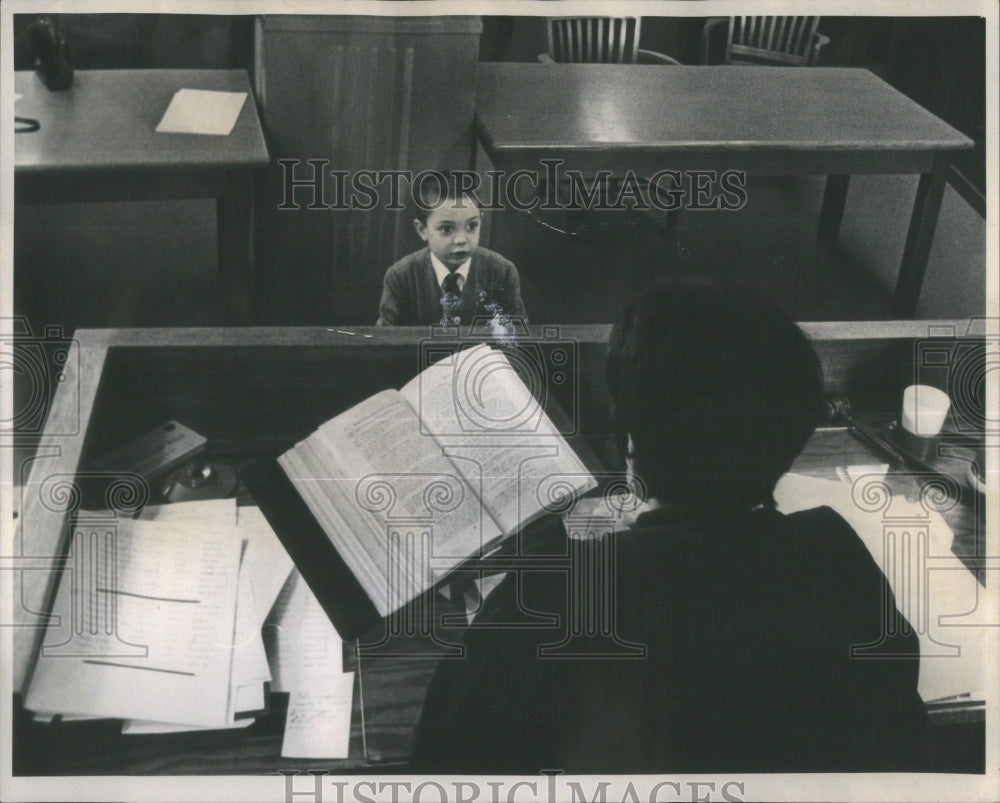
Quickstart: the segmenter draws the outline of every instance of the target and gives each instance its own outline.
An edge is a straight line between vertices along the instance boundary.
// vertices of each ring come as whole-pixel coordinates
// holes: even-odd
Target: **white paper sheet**
[[[228,724],[209,727],[203,727],[174,723],[155,722],[143,720],[128,720],[123,723],[121,734],[126,735],[150,735],[209,730],[237,730],[249,727],[256,719],[250,718],[235,721]]]
[[[294,567],[292,560],[262,513],[257,506],[246,506],[237,508],[237,528],[239,535],[247,544],[240,574],[246,574],[250,583],[257,612],[258,628],[263,625],[280,592]]]
[[[306,684],[317,674],[331,673],[338,674],[343,671],[342,653],[343,647],[341,638],[313,594],[306,585],[307,598],[299,625],[297,659],[293,675],[300,684]]]
[[[247,687],[263,688],[263,684],[271,679],[266,654],[261,636],[261,624],[258,618],[250,578],[246,571],[247,554],[246,547],[240,573],[235,630],[232,652],[232,666],[230,678],[230,694],[229,719],[234,719],[236,714],[242,711],[256,711],[264,706],[259,705],[254,708],[245,708],[238,698],[240,694],[247,695]]]
[[[349,753],[350,730],[354,679],[354,673],[339,673],[326,672],[317,674],[309,685],[291,691],[281,755],[286,758],[347,758]]]
[[[272,677],[272,691],[291,692],[302,686],[303,679],[310,671],[326,667],[338,673],[342,671],[342,642],[338,634],[298,571],[293,571],[275,606],[266,628],[267,655]]]
[[[242,728],[253,722],[252,718],[236,718],[240,713],[262,711],[266,706],[265,685],[271,678],[260,630],[263,618],[259,613],[252,585],[255,574],[260,574],[262,561],[270,561],[277,572],[283,571],[278,556],[268,553],[266,536],[255,532],[249,524],[256,523],[253,513],[244,517],[240,515],[244,508],[236,508],[236,530],[243,543],[243,552],[239,571],[235,632],[233,637],[229,695],[228,724],[212,728]],[[169,521],[176,525],[197,527],[200,521],[215,511],[233,514],[232,500],[212,500],[200,502],[175,504],[146,508],[141,518],[160,522]],[[207,729],[203,726],[174,722],[153,722],[142,720],[125,720],[121,733],[126,734],[166,733]],[[244,510],[259,512],[255,507]]]
[[[784,475],[774,493],[779,509],[786,513],[826,505],[835,510],[853,527],[887,577],[899,609],[918,633],[921,655],[918,690],[925,701],[986,688],[986,634],[997,625],[996,612],[987,609],[980,600],[984,592],[973,575],[951,551],[953,533],[939,513],[897,495],[882,498],[882,473],[878,467],[868,476],[856,473],[852,485],[795,474]],[[865,484],[872,484],[869,494],[864,495]]]
[[[57,711],[66,714],[188,723],[198,725],[225,725],[228,721],[231,651],[220,646],[233,643],[240,547],[235,531],[235,505],[231,500],[227,506],[203,507],[199,511],[197,528],[181,523],[181,516],[149,520],[119,520],[110,539],[101,538],[96,546],[88,527],[75,534],[71,554],[75,569],[64,573],[57,594],[57,610],[72,612],[73,628],[49,629],[26,698],[28,710]]]
[[[245,92],[229,92],[188,89],[184,88],[176,92],[155,130],[159,133],[181,133],[224,136],[229,135],[234,127],[247,96]]]

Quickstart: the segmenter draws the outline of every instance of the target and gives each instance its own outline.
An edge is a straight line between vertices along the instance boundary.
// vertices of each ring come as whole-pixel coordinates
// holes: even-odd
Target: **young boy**
[[[405,257],[390,267],[385,275],[377,325],[407,326],[441,324],[470,324],[477,319],[500,320],[504,325],[512,318],[525,318],[525,308],[520,296],[520,284],[517,270],[511,262],[495,252],[479,247],[481,215],[473,197],[457,192],[452,184],[447,191],[425,195],[418,207],[414,228],[427,247]]]

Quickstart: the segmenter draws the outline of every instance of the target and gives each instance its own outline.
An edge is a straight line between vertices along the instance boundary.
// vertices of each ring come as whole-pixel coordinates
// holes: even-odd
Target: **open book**
[[[380,392],[320,426],[317,431],[278,458],[277,466],[258,464],[243,472],[244,481],[345,639],[361,634],[356,619],[331,610],[356,582],[378,616],[383,618],[428,590],[459,564],[489,552],[503,539],[547,511],[561,512],[579,495],[597,483],[501,351],[483,344],[456,353],[426,369],[401,389]],[[305,516],[298,501],[289,492],[289,486],[309,511]]]

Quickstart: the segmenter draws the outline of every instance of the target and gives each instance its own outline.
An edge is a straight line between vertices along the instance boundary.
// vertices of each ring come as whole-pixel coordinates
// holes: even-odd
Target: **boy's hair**
[[[619,445],[624,453],[631,434],[635,474],[645,483],[650,496],[669,504],[682,514],[745,512],[759,505],[773,506],[773,490],[778,478],[787,471],[814,430],[823,409],[821,367],[815,351],[803,332],[788,317],[751,292],[688,281],[675,283],[649,294],[625,311],[611,335],[607,375]]]
[[[420,176],[413,188],[413,198],[416,218],[425,224],[431,211],[445,204],[460,199],[467,200],[470,205],[478,208],[479,204],[474,191],[465,189],[468,185],[466,178],[470,175],[469,171],[428,171]]]

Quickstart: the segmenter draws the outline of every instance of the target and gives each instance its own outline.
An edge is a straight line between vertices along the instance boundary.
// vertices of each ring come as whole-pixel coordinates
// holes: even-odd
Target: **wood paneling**
[[[323,172],[324,199],[315,205],[338,203],[335,181],[328,171],[391,170],[470,169],[473,161],[473,115],[481,22],[475,17],[394,18],[264,16],[256,25],[255,83],[265,131],[272,154],[272,165],[258,197],[258,319],[268,323],[373,323],[376,317],[382,277],[391,263],[422,245],[412,230],[412,209],[387,209],[389,184],[381,183],[382,196],[374,209],[308,208],[315,197],[312,187],[299,187],[282,210],[288,175],[303,181],[315,175],[310,160]],[[279,159],[299,162],[295,172],[287,174]],[[408,185],[403,185],[403,201],[409,196]]]

